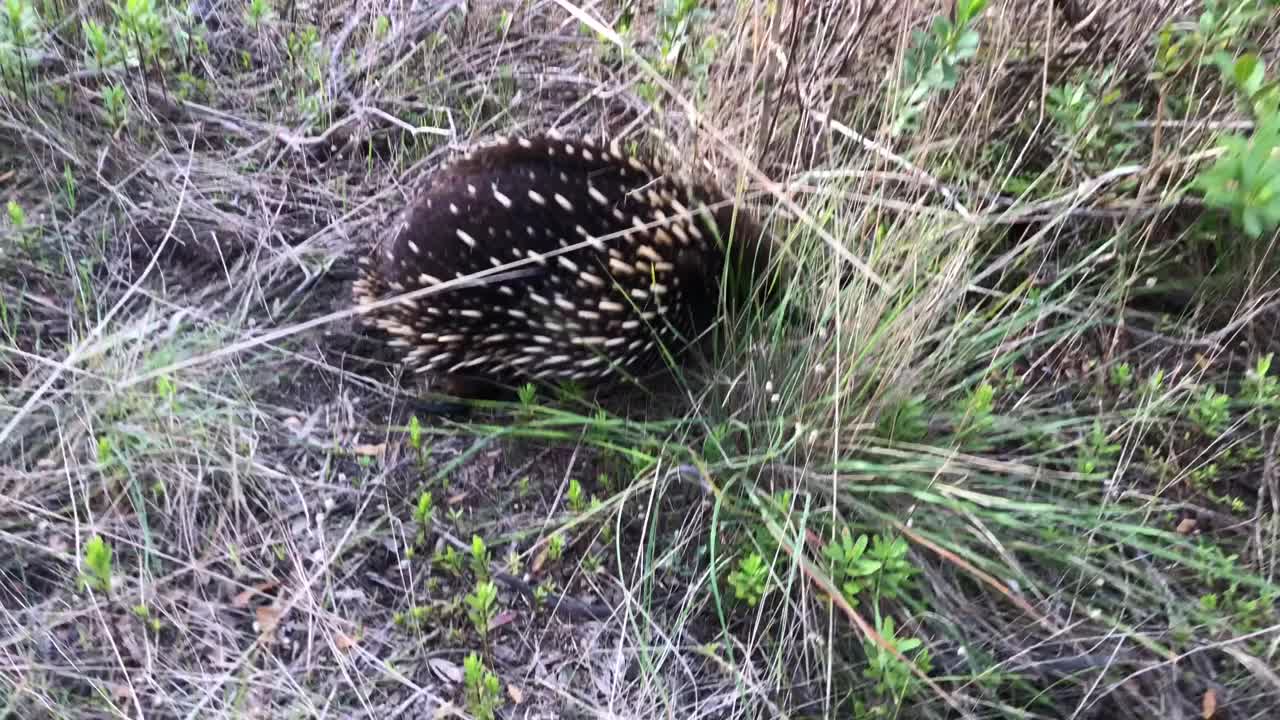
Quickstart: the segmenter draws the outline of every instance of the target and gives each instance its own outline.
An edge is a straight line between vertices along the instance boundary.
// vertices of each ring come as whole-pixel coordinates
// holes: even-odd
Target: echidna
[[[465,396],[493,386],[515,386],[529,380],[578,382],[584,386],[653,369],[666,350],[676,357],[710,328],[719,308],[721,276],[727,256],[738,260],[731,272],[752,272],[767,265],[769,255],[757,228],[723,198],[705,188],[677,181],[613,146],[572,140],[553,132],[539,136],[501,139],[481,146],[435,172],[424,192],[402,215],[397,227],[362,263],[352,294],[367,323],[391,334],[390,344],[402,350],[407,368],[444,380],[446,395]],[[375,307],[370,305],[429,287],[431,291]]]

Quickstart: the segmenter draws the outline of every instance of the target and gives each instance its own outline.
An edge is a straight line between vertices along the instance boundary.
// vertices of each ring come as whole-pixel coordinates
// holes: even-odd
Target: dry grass
[[[463,657],[477,651],[500,676],[505,717],[850,717],[855,700],[889,717],[1189,717],[1213,703],[1217,717],[1265,718],[1280,698],[1276,556],[1280,531],[1277,417],[1239,407],[1216,436],[1197,435],[1191,418],[1206,386],[1235,389],[1256,358],[1276,349],[1280,311],[1273,236],[1235,281],[1193,294],[1147,287],[1147,277],[1204,274],[1192,222],[1201,209],[1176,194],[1198,167],[1214,128],[1240,120],[1229,96],[1207,76],[1191,84],[1181,110],[1145,79],[1153,34],[1171,18],[1194,18],[1200,3],[995,2],[982,17],[982,50],[904,138],[888,134],[904,53],[943,3],[777,3],[710,2],[675,76],[654,62],[664,28],[653,3],[636,4],[630,35],[642,52],[624,61],[613,43],[579,26],[616,27],[621,3],[482,3],[329,1],[285,8],[255,29],[240,3],[207,2],[207,48],[161,72],[94,69],[78,43],[81,19],[112,17],[102,4],[55,2],[62,18],[29,69],[0,96],[0,189],[26,213],[0,248],[0,717],[442,717],[464,712]],[[484,135],[552,127],[577,135],[621,137],[762,207],[806,273],[789,284],[812,327],[774,327],[771,318],[727,317],[728,340],[695,384],[649,403],[623,398],[601,414],[591,398],[426,424],[411,442],[414,389],[355,326],[348,296],[354,259],[448,152]],[[906,595],[845,601],[820,561],[833,525],[907,538],[917,579]],[[1050,115],[1049,88],[1114,66],[1109,87],[1144,108],[1127,152],[1073,147]],[[879,697],[864,672],[882,612],[932,654],[906,698]],[[501,600],[486,643],[466,619],[471,537],[484,538]],[[771,554],[774,589],[754,608],[736,601],[723,575],[751,548]],[[114,549],[110,591],[80,587],[86,542],[96,534]],[[1110,474],[1093,478],[1074,465],[1096,421],[1116,448]],[[971,445],[963,405],[983,380],[997,385],[996,417]],[[929,404],[923,437],[892,436],[886,421],[917,397]],[[123,87],[129,120],[113,128],[103,88]],[[422,490],[433,492],[434,521],[413,518]],[[709,33],[718,39],[703,74],[696,51]],[[768,503],[784,489],[795,504],[785,517]],[[1130,389],[1110,381],[1121,363],[1137,378]],[[1136,385],[1160,370],[1164,385],[1144,395]],[[570,508],[574,486],[600,503]],[[308,25],[319,29],[314,49],[297,43]],[[446,549],[458,552],[464,571],[450,572]]]

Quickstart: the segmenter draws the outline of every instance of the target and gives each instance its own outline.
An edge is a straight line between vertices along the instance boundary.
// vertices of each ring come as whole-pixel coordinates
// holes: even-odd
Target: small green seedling
[[[112,549],[99,535],[95,535],[86,542],[84,549],[83,564],[87,571],[81,575],[81,582],[84,587],[109,594],[112,582]]]
[[[468,615],[477,633],[487,641],[489,627],[496,613],[497,595],[496,585],[492,581],[479,582],[473,592],[467,595],[465,599],[469,608]]]
[[[852,605],[857,606],[859,594],[872,587],[873,577],[882,567],[882,562],[870,557],[865,557],[870,540],[864,533],[854,540],[850,530],[846,527],[841,529],[840,537],[825,548],[824,553],[831,564],[832,576],[840,586],[845,597]]]
[[[483,582],[489,578],[489,571],[490,553],[483,539],[477,535],[473,535],[471,547],[471,568],[474,575],[478,581]]]
[[[1215,437],[1221,435],[1229,420],[1230,416],[1229,405],[1232,397],[1218,392],[1211,386],[1206,388],[1204,392],[1192,405],[1190,409],[1190,419],[1205,436]]]
[[[868,639],[863,641],[868,659],[868,667],[864,671],[864,675],[875,682],[875,690],[883,696],[896,697],[908,696],[917,684],[912,668],[887,649]],[[895,636],[896,631],[894,619],[890,616],[877,619],[877,632],[904,657],[915,663],[916,667],[927,673],[931,664],[927,649],[922,650],[911,657],[911,653],[922,646],[922,641],[917,638],[899,638]]]
[[[471,653],[464,659],[464,683],[468,711],[478,720],[494,720],[497,710],[501,705],[500,683],[496,674],[488,670],[478,655]]]
[[[1251,239],[1258,239],[1280,227],[1280,110],[1260,120],[1250,136],[1236,133],[1223,136],[1219,142],[1222,153],[1212,165],[1193,180],[1192,188],[1202,191],[1206,205],[1228,212],[1232,221]]]
[[[738,600],[745,601],[750,607],[755,607],[762,598],[767,586],[769,572],[761,556],[756,553],[752,553],[740,559],[736,570],[728,575],[728,580],[734,589],[735,596]]]
[[[586,500],[584,492],[580,483],[577,479],[571,479],[567,493],[568,504],[571,511],[575,513],[582,513],[586,506]]]
[[[549,538],[547,549],[547,559],[554,562],[558,560],[562,557],[565,545],[565,540],[562,533],[557,532]]]

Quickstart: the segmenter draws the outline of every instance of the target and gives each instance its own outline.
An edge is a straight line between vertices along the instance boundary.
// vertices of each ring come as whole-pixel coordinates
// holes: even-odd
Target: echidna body
[[[393,232],[364,261],[352,295],[365,312],[365,321],[389,333],[410,369],[440,377],[511,386],[530,380],[594,383],[620,375],[637,375],[659,363],[663,349],[677,353],[708,330],[715,317],[731,224],[741,246],[753,249],[747,265],[758,266],[756,231],[713,193],[675,181],[618,149],[549,135],[525,138],[507,138],[482,146],[436,172],[422,195],[406,210]],[[371,309],[371,304],[428,287],[435,291]]]

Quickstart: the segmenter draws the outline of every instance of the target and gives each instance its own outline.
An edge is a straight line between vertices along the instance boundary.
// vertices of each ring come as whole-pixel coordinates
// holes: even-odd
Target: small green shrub
[[[464,659],[464,683],[467,706],[470,713],[478,720],[494,720],[498,708],[502,705],[499,680],[496,674],[487,669],[479,655],[472,653]]]
[[[970,26],[987,6],[989,0],[956,0],[954,7],[955,21],[943,16],[935,16],[928,33],[914,29],[910,47],[903,60],[901,87],[896,116],[892,131],[896,135],[918,130],[919,118],[924,112],[932,95],[955,87],[958,76],[957,69],[960,63],[976,56],[980,43],[980,34]]]
[[[434,559],[448,573],[456,577],[461,576],[463,568],[463,562],[462,557],[452,546],[448,546],[444,550],[437,553]]]
[[[875,690],[884,697],[901,697],[910,695],[918,683],[910,667],[894,654],[868,638],[864,643],[869,665],[864,671],[864,675],[875,683]],[[931,668],[931,659],[927,649],[922,649],[912,657],[911,653],[922,646],[922,641],[917,638],[897,638],[894,619],[890,616],[877,619],[877,632],[904,657],[913,662],[923,672],[927,673]]]
[[[757,553],[752,553],[739,560],[738,569],[728,575],[728,581],[734,589],[735,597],[753,607],[757,605],[763,596],[767,586],[769,571],[761,556]]]
[[[873,585],[873,577],[883,566],[880,560],[865,556],[870,539],[864,533],[855,540],[847,527],[842,529],[839,539],[826,546],[824,552],[831,564],[832,577],[840,587],[846,599],[854,606],[858,605],[858,596],[865,590],[870,589]]]
[[[1261,120],[1250,136],[1235,133],[1221,137],[1219,143],[1223,152],[1211,166],[1193,180],[1192,187],[1203,192],[1205,204],[1226,211],[1234,223],[1250,238],[1256,239],[1280,226],[1280,111]]]
[[[963,447],[974,450],[981,450],[990,447],[990,443],[986,436],[995,428],[994,408],[995,388],[990,383],[984,382],[973,390],[957,404],[956,411],[959,418],[955,435],[957,441]]]
[[[1242,399],[1257,408],[1264,409],[1274,409],[1280,407],[1280,379],[1269,375],[1274,354],[1267,354],[1256,361],[1255,366],[1246,372],[1246,376],[1242,386]]]
[[[1220,54],[1239,44],[1245,37],[1255,22],[1267,14],[1259,0],[1204,0],[1202,11],[1194,24],[1169,22],[1157,35],[1154,63],[1154,75],[1156,79],[1169,79],[1179,76],[1189,67],[1208,64],[1216,61]]]
[[[660,27],[658,41],[659,45],[658,66],[663,73],[674,74],[686,66],[696,72],[700,69],[705,73],[705,67],[711,62],[707,52],[714,53],[714,43],[709,49],[704,45],[697,45],[698,28],[712,15],[710,11],[700,6],[700,0],[664,0],[657,9]]]
[[[1211,386],[1206,388],[1191,406],[1189,414],[1191,420],[1204,435],[1217,438],[1223,431],[1230,418],[1229,406],[1231,399],[1229,395],[1219,393]]]
[[[1074,158],[1090,165],[1094,172],[1124,161],[1137,145],[1135,137],[1120,130],[1123,124],[1138,120],[1143,110],[1135,104],[1124,100],[1123,92],[1113,85],[1114,68],[1109,68],[1098,75],[1081,74],[1077,79],[1049,88],[1046,97],[1046,112],[1059,132],[1066,150]]]
[[[87,571],[81,575],[82,586],[106,593],[110,592],[112,581],[112,549],[99,535],[94,535],[86,543],[84,548],[83,563]]]
[[[468,606],[468,617],[471,621],[478,635],[487,641],[489,627],[496,613],[497,597],[497,591],[496,586],[492,581],[479,582],[474,591],[466,596],[465,600]]]
[[[483,582],[489,578],[489,571],[490,553],[483,539],[477,535],[473,535],[472,539],[470,564],[473,573],[478,582]]]
[[[547,549],[547,559],[553,562],[559,560],[563,554],[565,544],[565,540],[562,533],[555,533],[549,539]]]
[[[1109,472],[1113,465],[1114,458],[1118,455],[1121,449],[1120,445],[1108,442],[1108,435],[1099,421],[1095,420],[1077,458],[1077,471],[1085,475]]]
[[[29,72],[34,68],[38,58],[38,51],[44,40],[42,22],[33,5],[27,0],[5,0],[3,11],[0,15],[0,77],[8,87],[21,87],[21,96],[26,99],[29,85]]]
[[[252,30],[257,31],[271,22],[274,18],[274,11],[270,4],[269,0],[250,0],[245,10],[245,23]]]
[[[1132,368],[1129,363],[1119,363],[1112,366],[1109,373],[1111,382],[1114,386],[1120,389],[1127,389],[1132,385],[1134,377]]]
[[[576,479],[570,479],[569,486],[567,492],[567,499],[570,510],[575,513],[580,513],[584,511],[586,507],[586,497],[580,482]]]
[[[424,527],[429,526],[433,516],[433,497],[431,492],[427,491],[423,491],[420,495],[414,511],[413,519]]]
[[[869,557],[880,566],[875,578],[875,589],[880,596],[891,599],[901,596],[906,589],[908,580],[920,571],[908,562],[906,555],[910,548],[905,539],[900,537],[889,540],[877,534],[873,538]]]
[[[928,412],[925,398],[921,396],[906,399],[898,403],[878,419],[878,434],[891,440],[906,442],[919,442],[928,435]]]
[[[101,93],[104,108],[106,112],[109,126],[113,129],[118,130],[128,122],[128,113],[127,96],[123,86],[117,84],[103,87]]]

